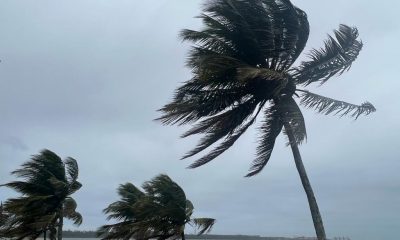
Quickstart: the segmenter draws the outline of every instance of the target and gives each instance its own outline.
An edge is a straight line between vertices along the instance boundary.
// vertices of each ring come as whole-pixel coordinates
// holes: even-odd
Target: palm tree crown
[[[204,22],[204,29],[197,31],[185,29],[181,33],[182,40],[194,42],[186,64],[192,69],[193,77],[177,89],[173,101],[160,109],[163,114],[158,120],[165,124],[194,124],[194,126],[181,137],[186,137],[197,134],[205,134],[196,147],[182,158],[192,157],[220,141],[219,145],[188,167],[194,168],[210,162],[232,146],[235,142],[255,121],[258,115],[262,114],[264,118],[260,129],[261,135],[255,158],[247,176],[253,176],[262,170],[270,158],[276,139],[285,124],[291,128],[298,145],[306,138],[306,127],[299,105],[316,110],[324,114],[350,115],[356,118],[363,114],[367,115],[376,110],[370,102],[357,105],[321,96],[302,88],[315,83],[324,84],[332,76],[339,75],[348,70],[364,45],[358,38],[357,28],[342,25],[330,36],[322,49],[313,49],[309,54],[309,60],[293,65],[306,45],[309,34],[309,25],[306,13],[292,4],[289,0],[213,0],[204,5],[204,11],[199,17]],[[299,104],[294,99],[299,98]]]
[[[118,193],[122,199],[109,205],[104,211],[108,216],[108,220],[113,219],[119,221],[118,223],[109,225],[102,226],[98,231],[98,235],[105,239],[128,239],[132,238],[139,239],[148,239],[152,238],[163,239],[174,239],[184,237],[184,230],[186,223],[199,227],[199,235],[211,230],[215,220],[210,218],[191,218],[194,209],[192,204],[186,197],[184,192],[180,186],[170,179],[167,175],[161,174],[151,180],[146,182],[142,185],[144,192],[140,190],[131,183],[122,184],[118,189]]]
[[[42,150],[39,155],[34,155],[31,160],[23,164],[21,168],[11,173],[24,180],[19,181],[15,181],[2,185],[18,191],[22,196],[17,198],[8,199],[4,205],[5,210],[10,214],[10,219],[7,224],[6,229],[8,236],[20,239],[27,237],[33,239],[37,238],[40,234],[50,231],[50,237],[55,238],[56,231],[61,232],[62,228],[62,218],[64,217],[73,220],[74,224],[80,225],[82,222],[82,216],[76,210],[77,205],[74,199],[70,195],[80,189],[82,185],[77,181],[79,169],[76,160],[72,158],[68,158],[64,161],[53,152],[46,150]]]

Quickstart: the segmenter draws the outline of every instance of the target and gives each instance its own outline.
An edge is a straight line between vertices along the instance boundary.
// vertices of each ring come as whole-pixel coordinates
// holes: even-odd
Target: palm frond
[[[134,204],[129,204],[126,202],[121,201],[117,201],[112,203],[106,207],[103,211],[106,215],[108,213],[107,220],[115,219],[116,220],[120,220],[135,219],[135,208],[131,205],[135,205]]]
[[[274,147],[275,141],[277,137],[281,131],[283,124],[280,119],[280,115],[277,106],[273,105],[265,110],[265,119],[260,129],[262,133],[259,140],[259,144],[257,148],[256,157],[252,164],[246,177],[250,177],[255,175],[261,172],[264,167],[265,167],[271,156],[272,151]]]
[[[289,124],[291,128],[297,144],[301,144],[307,137],[305,122],[303,115],[299,107],[295,101],[292,97],[288,97],[283,99],[279,102],[279,108],[281,120],[283,121],[283,125],[285,125],[285,123]],[[289,142],[286,144],[289,146]],[[286,133],[284,129],[285,135]]]
[[[317,110],[317,112],[321,113],[326,115],[331,114],[342,116],[349,115],[357,119],[361,114],[367,115],[376,111],[375,107],[371,103],[367,102],[362,103],[361,105],[357,105],[341,101],[326,97],[313,93],[307,91],[303,91],[302,97],[300,104],[305,107]]]
[[[165,174],[160,174],[155,177],[149,181],[147,181],[141,186],[145,191],[149,197],[156,201],[158,204],[163,205],[173,204],[181,210],[185,210],[187,202],[186,201],[186,197],[184,192],[182,188],[168,176]]]
[[[139,230],[137,226],[133,222],[129,221],[126,221],[114,224],[104,225],[97,229],[96,235],[102,239],[108,239],[129,239],[139,232]]]
[[[190,200],[186,200],[186,215],[187,219],[191,220],[190,219],[191,215],[193,214],[194,208],[194,207],[191,201]]]
[[[34,183],[22,181],[15,181],[0,185],[1,188],[2,186],[11,188],[16,191],[22,194],[26,195],[43,194],[43,195],[48,194],[51,190],[47,185],[39,184],[34,182]]]
[[[315,82],[325,83],[329,78],[337,74],[341,74],[349,69],[358,56],[362,48],[363,44],[358,38],[358,32],[357,28],[347,26],[342,24],[334,33],[335,37],[329,36],[327,41],[326,39],[324,48],[318,50],[314,48],[309,55],[312,60],[302,62],[300,66],[294,69],[294,75],[298,84],[308,85]]]
[[[371,113],[376,111],[375,107],[371,103],[367,102],[362,103],[361,105],[357,105],[341,101],[326,97],[306,91],[303,91],[302,97],[300,104],[305,107],[312,109],[314,109],[318,112],[326,115],[331,114],[342,116],[349,115],[357,119],[361,114],[368,115]]]
[[[206,30],[210,30],[218,37],[223,39],[238,53],[236,57],[240,59],[244,63],[254,66],[265,63],[265,57],[262,56],[267,51],[274,48],[271,45],[272,40],[271,35],[268,34],[269,29],[265,29],[265,26],[259,26],[262,24],[268,24],[268,19],[255,19],[251,14],[251,13],[259,15],[264,12],[263,16],[267,15],[264,8],[258,4],[250,5],[256,1],[211,1],[207,4],[205,6],[203,10],[206,16],[208,16],[220,24],[213,23],[211,26],[208,18],[202,21],[206,24]],[[263,34],[264,38],[258,36]],[[262,43],[260,39],[265,39]],[[259,20],[258,23],[255,21]]]
[[[225,137],[229,138],[230,135],[239,129],[243,129],[245,130],[249,127],[242,128],[245,123],[246,119],[250,118],[254,110],[257,106],[257,102],[250,98],[247,102],[241,104],[230,110],[223,113],[204,120],[196,125],[186,133],[181,136],[186,137],[195,134],[199,134],[204,133],[206,134],[200,141],[196,148],[191,151],[185,155],[182,159],[190,157],[202,151],[210,146],[219,140]]]
[[[82,215],[78,212],[75,212],[67,216],[65,216],[65,217],[73,221],[73,224],[78,225],[78,226],[82,224],[83,220],[83,219]]]
[[[303,51],[305,47],[309,37],[310,29],[307,14],[299,8],[295,7],[298,17],[299,21],[299,25],[298,38],[292,58],[292,64],[297,60],[299,56]],[[283,67],[287,68],[291,66],[290,65],[286,65]]]
[[[49,186],[50,185],[54,191],[54,194],[59,196],[64,195],[66,195],[66,193],[68,190],[68,183],[65,181],[63,181],[53,176],[48,179]]]
[[[69,195],[73,194],[74,193],[79,190],[82,186],[83,185],[79,182],[77,181],[73,181],[75,182],[71,182],[73,183],[69,185],[68,194]]]
[[[79,174],[79,168],[76,160],[70,157],[69,157],[64,161],[65,163],[66,169],[68,177],[69,182],[71,183],[78,180],[77,179]]]
[[[234,128],[225,128],[230,124],[235,123],[234,118],[228,118],[220,127],[227,130],[226,136],[220,144],[214,149],[209,153],[197,160],[188,167],[191,168],[196,168],[205,164],[211,161],[220,155],[227,150],[239,139],[241,135],[245,133],[248,128],[253,124],[262,108],[265,103],[261,103],[259,107],[257,112],[251,117],[251,119],[244,123],[242,122],[251,116],[246,116],[243,120],[236,123],[237,126]],[[220,139],[212,138],[214,137],[214,133],[211,134],[202,139],[198,147],[193,150],[183,157],[186,157],[192,156],[201,151],[215,142]],[[243,115],[243,111],[238,113]],[[218,127],[216,131],[218,133]]]
[[[60,157],[50,150],[44,149],[38,155],[33,155],[31,159],[23,164],[20,168],[10,173],[18,177],[23,178],[28,182],[43,181],[47,179],[52,176],[62,180],[66,179],[65,178],[65,174],[63,161]]]
[[[72,220],[75,225],[81,225],[83,220],[82,215],[78,212],[76,211],[77,205],[76,201],[71,197],[67,197],[65,201],[64,202],[63,210],[64,216],[65,217],[68,219]]]
[[[144,193],[131,183],[127,183],[125,184],[121,184],[118,188],[118,193],[121,199],[122,200],[114,202],[102,211],[106,214],[108,214],[107,218],[108,220],[112,219],[119,220],[134,220],[137,216],[137,211],[136,206],[141,200],[145,195]]]
[[[309,25],[308,26],[307,16],[304,12],[297,8],[288,0],[269,0],[263,1],[265,5],[269,10],[269,18],[271,22],[272,30],[274,38],[274,50],[271,52],[273,56],[268,56],[267,60],[269,68],[276,69],[279,71],[283,71],[292,65],[303,49],[308,39]]]
[[[180,32],[180,38],[184,41],[189,41],[203,46],[203,49],[215,50],[217,52],[222,52],[227,53],[230,55],[235,55],[236,51],[231,44],[225,39],[215,34],[217,32],[213,29],[207,29],[202,31],[198,31],[185,29]],[[223,25],[217,21],[206,15],[202,14],[200,17],[205,21],[210,22],[217,25],[220,29],[219,32],[223,31],[229,34],[229,30]]]
[[[118,193],[122,200],[122,201],[130,204],[134,204],[136,202],[145,195],[143,192],[134,185],[131,183],[127,183],[125,184],[121,184],[118,189]]]
[[[296,59],[298,55],[294,49],[302,49],[308,37],[308,23],[306,20],[306,15],[293,6],[291,2],[287,0],[258,0],[236,1],[210,1],[204,8],[204,14],[199,17],[202,18],[205,28],[202,32],[212,36],[212,38],[205,35],[200,38],[183,38],[186,40],[197,41],[197,43],[206,47],[225,53],[230,53],[243,62],[253,66],[259,65],[273,69],[283,69],[283,65],[290,65]],[[219,44],[213,44],[217,41],[210,41],[210,39],[215,40],[222,40],[227,47],[223,47]],[[222,51],[226,49],[231,51]]]
[[[216,221],[215,219],[211,218],[195,218],[191,220],[191,221],[195,227],[199,230],[198,235],[201,235],[207,232],[210,232],[212,228]]]
[[[253,119],[242,127],[233,134],[227,136],[220,145],[219,145],[209,153],[197,160],[188,167],[189,168],[196,168],[201,166],[211,161],[216,158],[231,147],[239,138],[251,125],[254,121]]]
[[[38,155],[34,155],[31,160],[31,162],[35,162],[36,161],[42,163],[44,167],[42,170],[45,169],[52,175],[56,178],[60,180],[65,181],[66,180],[65,167],[63,162],[61,158],[55,153],[47,149],[43,149]]]
[[[209,117],[222,112],[227,109],[234,107],[237,104],[247,101],[248,95],[245,88],[238,87],[220,88],[211,88],[197,81],[189,82],[177,90],[175,97],[172,103],[165,105],[161,110],[164,114],[163,116],[157,119],[164,124],[180,124],[180,125],[194,122],[202,118]]]

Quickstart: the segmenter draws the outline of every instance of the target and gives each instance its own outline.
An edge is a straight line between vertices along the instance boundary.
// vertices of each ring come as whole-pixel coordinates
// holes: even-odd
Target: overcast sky
[[[201,0],[63,0],[0,0],[0,184],[13,180],[9,173],[42,149],[47,148],[64,157],[71,156],[78,160],[83,188],[74,195],[85,220],[79,229],[90,230],[106,223],[102,210],[111,202],[117,200],[116,189],[118,185],[129,181],[138,185],[160,173],[166,173],[182,186],[195,206],[195,216],[215,217],[218,221],[212,233],[219,234],[255,234],[265,236],[313,236],[314,231],[307,201],[289,149],[283,137],[279,137],[270,162],[262,173],[252,178],[243,178],[254,156],[257,138],[256,125],[250,130],[227,152],[206,166],[193,170],[186,169],[192,160],[178,161],[180,157],[195,145],[197,138],[183,139],[178,137],[186,128],[166,127],[152,120],[160,115],[156,110],[171,99],[173,90],[191,76],[184,64],[189,45],[180,41],[177,36],[181,28],[199,29],[201,22],[193,17],[200,13]],[[308,141],[300,149],[323,216],[328,237],[347,236],[355,240],[398,239],[400,224],[400,141],[400,111],[398,67],[400,24],[398,17],[399,1],[391,0],[382,1],[348,0],[327,1],[313,0],[305,1],[295,0],[295,4],[307,12],[311,27],[311,34],[306,50],[322,46],[325,36],[342,23],[357,26],[365,46],[351,70],[340,77],[333,78],[324,86],[312,89],[316,92],[355,103],[372,102],[377,109],[376,113],[356,120],[319,115],[310,110],[304,110],[308,132]],[[0,188],[0,202],[16,194],[10,191]],[[67,222],[67,228],[74,229],[71,224]]]

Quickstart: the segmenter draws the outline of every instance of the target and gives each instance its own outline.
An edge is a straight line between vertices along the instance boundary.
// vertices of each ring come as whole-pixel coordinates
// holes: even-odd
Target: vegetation
[[[117,189],[121,199],[109,205],[103,212],[108,215],[108,220],[113,219],[118,221],[117,223],[103,226],[99,228],[98,235],[104,239],[128,239],[132,238],[139,239],[149,239],[153,238],[162,239],[168,239],[185,238],[184,231],[186,223],[198,227],[200,234],[210,231],[216,220],[209,218],[191,218],[194,208],[192,204],[186,197],[184,192],[180,186],[173,181],[166,175],[161,174],[157,176],[150,181],[145,182],[142,186],[144,192],[139,189],[130,183],[123,184]]]
[[[27,238],[31,239],[35,239],[43,234],[46,239],[46,233],[49,232],[50,239],[55,239],[62,240],[63,217],[73,220],[75,224],[80,225],[82,222],[82,216],[76,210],[77,205],[75,201],[71,196],[74,192],[80,189],[82,185],[77,181],[78,175],[78,165],[75,159],[68,157],[64,161],[54,153],[48,150],[42,150],[39,155],[34,155],[31,160],[23,164],[21,168],[11,173],[23,180],[15,181],[2,185],[14,189],[23,196],[7,200],[4,204],[4,210],[9,214],[9,218],[4,227],[5,235],[10,238],[21,239]]]
[[[315,240],[315,238],[297,237],[290,238],[288,237],[263,237],[256,235],[221,235],[207,234],[201,235],[185,234],[186,238],[189,239],[214,239],[231,240],[235,239],[242,240],[301,240]],[[63,236],[66,238],[95,238],[96,236],[96,232],[94,231],[70,231],[66,230],[68,231],[63,231]],[[332,240],[341,240],[341,238],[335,238]]]
[[[7,213],[4,210],[3,205],[4,204],[0,203],[0,239],[4,237],[5,237],[4,230],[4,228],[8,219],[9,218]]]
[[[364,45],[358,38],[357,28],[342,25],[330,36],[321,49],[313,49],[308,55],[308,60],[295,65],[307,42],[309,34],[309,25],[306,13],[287,0],[211,0],[204,5],[203,13],[199,17],[204,22],[204,28],[198,31],[185,29],[181,33],[182,40],[194,43],[186,64],[192,69],[193,77],[177,89],[172,102],[159,109],[163,114],[158,120],[167,125],[177,125],[194,124],[182,137],[200,134],[204,135],[199,144],[182,158],[191,157],[220,142],[214,149],[190,165],[192,169],[210,162],[231,147],[254,122],[261,113],[263,119],[260,131],[260,137],[255,159],[247,175],[249,177],[260,173],[269,161],[277,136],[282,132],[287,136],[302,183],[307,196],[316,233],[319,240],[327,239],[319,209],[304,167],[298,147],[306,138],[306,125],[299,105],[324,114],[349,115],[356,118],[363,114],[368,115],[376,110],[370,102],[356,105],[326,97],[308,91],[303,88],[312,84],[324,85],[331,77],[341,74],[349,69]]]

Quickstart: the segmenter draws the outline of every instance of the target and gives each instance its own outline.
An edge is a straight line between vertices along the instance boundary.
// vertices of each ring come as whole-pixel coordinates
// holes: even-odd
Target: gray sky
[[[75,196],[85,220],[80,229],[94,229],[106,222],[101,210],[117,198],[116,186],[129,181],[138,185],[159,173],[167,173],[182,186],[196,207],[195,216],[215,217],[218,221],[212,233],[221,234],[256,234],[266,236],[312,236],[314,232],[306,198],[296,171],[290,149],[285,147],[285,139],[280,136],[269,164],[262,173],[252,178],[243,178],[254,156],[258,134],[253,127],[229,151],[206,166],[193,170],[184,169],[192,160],[178,161],[179,157],[194,146],[198,138],[178,139],[185,128],[165,127],[151,120],[158,116],[157,109],[170,100],[174,89],[190,77],[190,71],[183,66],[189,45],[181,43],[177,36],[181,28],[197,28],[202,25],[194,16],[199,15],[201,1],[169,0],[71,0],[67,1],[39,0],[1,0],[0,5],[0,149],[0,184],[12,180],[8,173],[45,147],[64,157],[70,156],[79,160],[80,180],[84,186]],[[311,35],[306,49],[320,47],[327,34],[341,23],[358,26],[365,47],[350,71],[313,91],[357,104],[368,99],[378,109],[376,113],[358,120],[317,115],[311,110],[304,110],[308,128],[308,141],[300,149],[324,219],[328,237],[348,236],[355,240],[397,239],[400,226],[400,177],[399,144],[400,122],[398,67],[400,24],[398,17],[399,1],[392,0],[382,1],[348,0],[326,1],[303,1],[295,0],[295,4],[307,12],[311,26]],[[5,189],[0,189],[0,201],[16,195]]]

